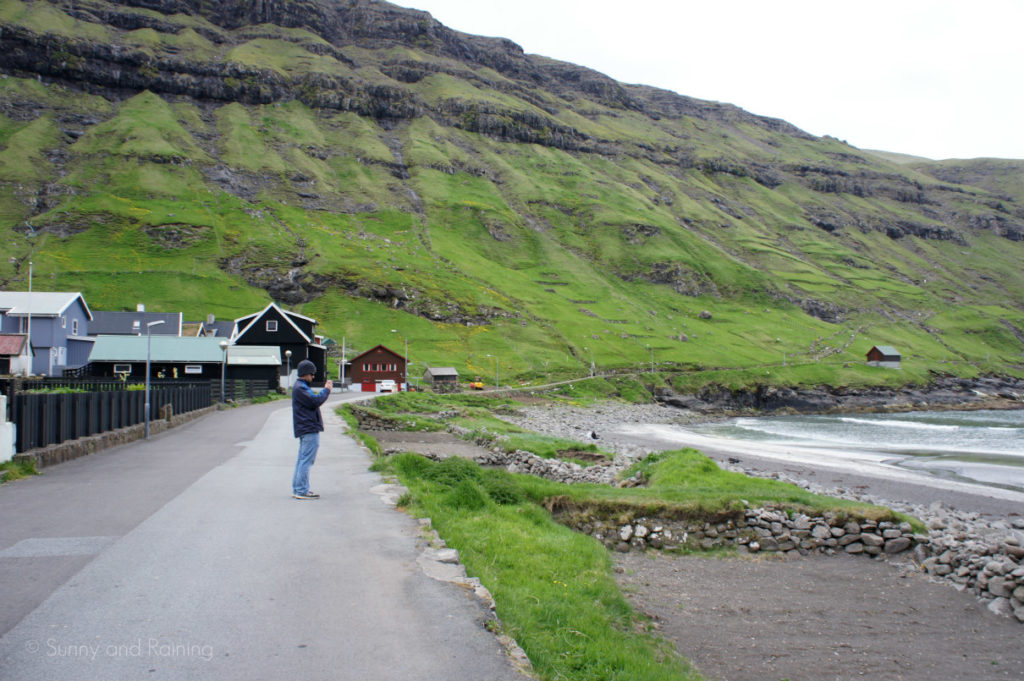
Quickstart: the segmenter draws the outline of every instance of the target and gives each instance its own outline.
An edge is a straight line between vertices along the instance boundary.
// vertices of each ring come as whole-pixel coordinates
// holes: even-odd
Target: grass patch
[[[390,463],[404,485],[410,489],[410,508],[415,515],[428,516],[447,544],[458,549],[469,573],[479,578],[493,594],[506,631],[524,648],[540,678],[588,681],[603,679],[650,681],[698,678],[666,643],[643,631],[644,619],[633,611],[619,590],[612,575],[610,557],[599,543],[557,524],[544,509],[528,500],[519,478],[503,471],[486,470],[466,460],[451,458],[437,464],[415,454],[394,456]]]
[[[30,458],[25,458],[5,462],[0,465],[0,484],[14,480],[22,479],[40,474],[36,466],[35,460]]]

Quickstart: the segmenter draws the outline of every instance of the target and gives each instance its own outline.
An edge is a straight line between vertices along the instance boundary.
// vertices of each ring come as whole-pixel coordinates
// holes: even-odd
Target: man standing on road
[[[310,385],[314,379],[316,368],[315,364],[308,360],[302,360],[296,369],[299,379],[293,389],[292,402],[294,436],[299,438],[299,450],[293,478],[293,498],[307,500],[319,499],[319,495],[309,491],[309,470],[315,461],[319,445],[320,434],[324,429],[320,407],[327,399],[333,386],[331,379],[326,381],[324,389],[316,392]]]

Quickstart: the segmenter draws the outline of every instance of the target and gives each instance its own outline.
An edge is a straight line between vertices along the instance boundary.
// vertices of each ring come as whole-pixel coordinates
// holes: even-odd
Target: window
[[[78,319],[73,319],[72,322],[72,335],[77,336],[78,334]]]
[[[278,328],[278,320],[266,320],[266,332],[277,332]]]
[[[114,364],[113,370],[115,374],[131,374],[132,370],[132,364]]]
[[[61,316],[61,328],[66,328],[67,324],[67,319],[65,316]]]
[[[203,374],[201,365],[185,365],[184,370],[185,375],[199,375]]]

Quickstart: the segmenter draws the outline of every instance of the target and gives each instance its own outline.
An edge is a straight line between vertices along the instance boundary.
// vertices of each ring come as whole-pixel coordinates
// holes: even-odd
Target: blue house
[[[81,293],[75,292],[10,292],[0,291],[0,334],[27,334],[33,356],[31,373],[35,375],[61,376],[64,370],[78,368],[87,364],[94,340],[87,336],[92,315]]]

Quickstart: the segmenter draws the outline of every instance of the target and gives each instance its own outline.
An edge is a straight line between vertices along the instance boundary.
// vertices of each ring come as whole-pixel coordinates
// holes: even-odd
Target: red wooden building
[[[352,384],[360,384],[363,391],[378,391],[381,382],[392,381],[402,390],[406,390],[406,358],[382,345],[378,345],[354,358],[349,363],[349,378]]]

